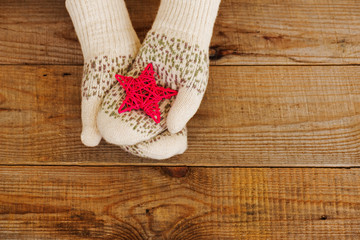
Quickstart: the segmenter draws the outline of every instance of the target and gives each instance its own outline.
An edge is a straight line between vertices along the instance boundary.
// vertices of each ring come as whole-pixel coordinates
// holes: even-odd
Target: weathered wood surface
[[[256,168],[152,167],[116,166],[121,165],[258,166],[322,166],[344,167],[360,166],[360,66],[254,66],[248,67],[212,66],[209,86],[201,108],[189,125],[189,150],[183,155],[161,162],[134,157],[103,141],[97,148],[85,148],[80,141],[80,90],[82,55],[73,27],[62,0],[0,0],[0,64],[14,64],[0,67],[0,239],[190,239],[319,240],[360,240],[360,168]],[[347,65],[360,63],[360,6],[358,0],[285,0],[223,0],[215,27],[210,51],[213,65]],[[155,16],[159,0],[127,0],[128,9],[139,37],[143,39]],[[20,66],[15,64],[41,64],[38,66]],[[45,165],[73,165],[69,166],[49,166]]]
[[[211,46],[212,64],[235,65],[313,64],[360,64],[360,8],[358,0],[310,0],[306,1],[296,0],[279,1],[275,0],[223,0],[215,27]],[[0,0],[0,64],[82,64],[82,54],[73,27],[62,0],[28,0],[22,1]],[[141,39],[151,27],[157,11],[159,0],[137,1],[127,1],[128,7],[133,24]]]
[[[0,137],[1,141],[0,156],[0,164],[170,164],[225,166],[360,166],[360,66],[310,66],[226,67],[216,66],[212,67],[208,90],[198,113],[189,123],[189,150],[184,154],[166,161],[160,162],[133,157],[116,147],[104,142],[96,148],[85,148],[80,141],[81,122],[80,117],[80,96],[81,66],[0,66],[0,82],[1,86],[0,99]]]
[[[154,167],[1,167],[0,172],[0,203],[0,239],[145,239],[224,239],[285,240],[296,239],[317,240],[360,239],[360,169],[294,169],[208,168],[182,168],[178,169]]]

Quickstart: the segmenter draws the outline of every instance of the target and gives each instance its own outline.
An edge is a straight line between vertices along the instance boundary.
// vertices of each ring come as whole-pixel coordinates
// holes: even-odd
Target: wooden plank
[[[279,1],[275,0],[223,0],[215,27],[210,51],[213,65],[230,65],[319,64],[360,64],[360,8],[357,0],[312,0],[308,1],[294,0]],[[54,0],[2,0],[0,10],[0,64],[82,64],[82,54],[72,24],[64,5],[64,1]],[[160,0],[138,1],[126,1],[133,24],[141,39],[150,28],[155,16]]]
[[[0,170],[0,203],[0,235],[1,239],[149,239],[236,239],[276,240],[304,239],[311,240],[360,239],[360,169],[300,169],[202,168],[197,167],[191,168],[125,167],[3,167]]]
[[[0,100],[0,154],[1,164],[105,164],[157,164],[207,166],[360,166],[360,87],[359,66],[279,66],[257,67],[212,67],[208,90],[198,113],[189,123],[189,150],[184,154],[166,161],[160,162],[133,157],[116,147],[103,142],[97,148],[85,148],[80,141],[81,122],[80,117],[80,96],[81,66],[0,66],[0,81],[1,85]]]
[[[83,59],[80,47],[70,18],[65,7],[65,1],[53,0],[48,1],[44,0],[35,1],[29,0],[22,1],[18,0],[1,0],[0,14],[1,18],[0,25],[0,63],[5,64],[57,64],[82,64]]]

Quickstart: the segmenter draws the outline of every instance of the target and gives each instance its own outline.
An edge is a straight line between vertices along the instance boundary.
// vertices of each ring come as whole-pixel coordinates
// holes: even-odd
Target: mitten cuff
[[[140,43],[132,26],[125,4],[123,0],[66,0],[66,6],[74,25],[78,38],[80,42],[85,61],[100,55],[111,55],[115,56],[126,55],[135,55]]]
[[[198,44],[200,47],[205,49],[209,47],[214,24],[217,14],[220,2],[220,0],[162,0],[155,21],[151,30],[160,33],[165,33],[166,35],[170,35],[174,37],[179,38],[188,42]]]

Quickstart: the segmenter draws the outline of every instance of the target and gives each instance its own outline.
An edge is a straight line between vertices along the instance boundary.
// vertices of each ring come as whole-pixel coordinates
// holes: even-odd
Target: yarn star
[[[143,109],[145,113],[151,117],[156,123],[159,123],[161,119],[161,115],[159,106],[159,102],[165,99],[169,99],[173,96],[177,95],[177,91],[156,85],[155,74],[152,63],[149,63],[146,67],[137,78],[119,75],[115,75],[116,78],[121,85],[124,89],[126,93],[125,99],[117,112],[121,113],[133,110]]]

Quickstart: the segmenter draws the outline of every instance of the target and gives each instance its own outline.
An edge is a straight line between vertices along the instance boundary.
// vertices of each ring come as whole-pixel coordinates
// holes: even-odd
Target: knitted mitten
[[[83,129],[81,135],[81,139],[84,144],[88,146],[96,146],[100,142],[101,137],[96,124],[96,118],[102,101],[104,96],[117,81],[114,74],[122,75],[126,74],[140,46],[138,38],[131,24],[125,4],[123,0],[66,0],[66,6],[74,25],[77,35],[79,39],[84,57],[84,67],[82,85],[82,96],[81,113]],[[120,146],[125,150],[139,156],[160,159],[168,158],[176,154],[182,153],[186,150],[187,142],[186,129],[178,134],[171,134],[166,131],[146,142],[140,143],[134,146]]]
[[[120,84],[115,85],[106,96],[98,116],[98,127],[103,137],[109,142],[116,144],[135,144],[153,137],[166,129],[173,133],[179,132],[196,112],[201,102],[207,85],[209,65],[208,51],[213,28],[219,5],[220,0],[162,0],[156,19],[151,30],[147,35],[131,68],[127,75],[136,78],[148,64],[152,63],[158,76],[157,85],[178,90],[178,95],[174,98],[160,102],[161,120],[158,125],[141,110],[126,112],[119,114],[118,110],[125,98],[126,94]]]

